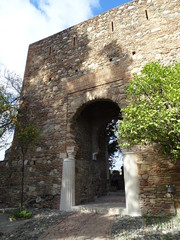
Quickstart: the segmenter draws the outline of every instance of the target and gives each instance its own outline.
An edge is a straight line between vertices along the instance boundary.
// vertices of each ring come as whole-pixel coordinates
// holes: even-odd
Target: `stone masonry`
[[[106,194],[108,190],[107,151],[107,140],[105,134],[105,129],[108,122],[119,117],[121,108],[126,105],[126,98],[125,89],[135,73],[139,73],[140,69],[147,63],[158,60],[163,64],[170,64],[176,61],[180,61],[180,0],[135,0],[130,3],[120,6],[100,15],[30,45],[27,58],[22,95],[22,101],[26,107],[26,115],[41,129],[41,139],[39,145],[36,149],[30,149],[26,156],[25,167],[25,202],[30,206],[59,208],[61,196],[63,164],[63,160],[68,158],[68,149],[72,149],[75,162],[75,204],[91,201],[96,197]],[[139,202],[142,213],[155,214],[172,213],[173,209],[171,199],[166,186],[171,183],[175,189],[174,199],[176,208],[180,208],[180,162],[173,163],[159,154],[156,149],[144,148],[134,150],[137,162],[139,189]],[[9,160],[0,163],[0,203],[13,206],[19,204],[20,194],[21,167],[22,163],[15,138]]]

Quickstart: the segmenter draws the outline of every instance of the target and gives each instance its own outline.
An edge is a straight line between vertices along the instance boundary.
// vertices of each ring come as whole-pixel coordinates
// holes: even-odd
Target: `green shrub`
[[[15,211],[9,216],[9,218],[12,222],[13,221],[17,219],[21,219],[22,218],[27,219],[32,217],[32,212],[26,209],[22,210],[19,209]]]

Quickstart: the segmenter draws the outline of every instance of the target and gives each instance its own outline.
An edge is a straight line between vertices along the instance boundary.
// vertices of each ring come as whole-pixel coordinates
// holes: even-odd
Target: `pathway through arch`
[[[102,240],[110,239],[112,226],[114,221],[115,221],[115,215],[102,214],[92,213],[81,213],[77,212],[79,213],[73,213],[75,214],[69,216],[54,226],[49,228],[39,239],[42,240],[55,240],[53,239],[60,240],[60,239],[67,240],[97,240],[104,239]]]

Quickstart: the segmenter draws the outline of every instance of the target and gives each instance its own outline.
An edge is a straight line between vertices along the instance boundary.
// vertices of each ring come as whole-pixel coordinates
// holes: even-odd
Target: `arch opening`
[[[109,154],[108,152],[109,138],[107,130],[108,123],[122,119],[120,110],[119,106],[115,103],[111,101],[107,100],[98,100],[92,102],[88,104],[79,112],[77,117],[73,121],[73,125],[75,140],[78,149],[75,157],[76,161],[75,166],[75,203],[76,205],[85,203],[90,202],[99,197],[106,195],[109,191],[111,187],[111,178],[109,168]]]

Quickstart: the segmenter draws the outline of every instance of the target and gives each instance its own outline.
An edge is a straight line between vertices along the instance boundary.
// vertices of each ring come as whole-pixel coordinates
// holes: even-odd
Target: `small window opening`
[[[112,20],[111,25],[112,33],[114,30],[114,24]]]
[[[33,162],[34,166],[36,163],[34,160]]]
[[[73,46],[76,46],[77,44],[77,37],[75,35],[73,38]]]
[[[49,81],[51,81],[52,80],[50,76]]]
[[[132,51],[132,55],[135,55],[136,53],[136,51]]]
[[[49,55],[51,55],[52,51],[52,47],[50,47],[49,50]]]
[[[77,74],[78,70],[78,69],[76,69],[75,71]]]
[[[149,19],[147,10],[145,10],[146,19],[148,20]]]

